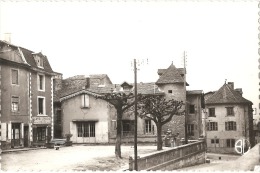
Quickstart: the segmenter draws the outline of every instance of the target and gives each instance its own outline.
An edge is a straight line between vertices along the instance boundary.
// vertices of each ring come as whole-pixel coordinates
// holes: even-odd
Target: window
[[[189,108],[189,112],[190,114],[194,114],[195,112],[195,105],[190,105]]]
[[[43,75],[38,75],[38,90],[40,90],[44,91],[45,89],[45,76]]]
[[[227,121],[229,122],[225,122],[225,130],[228,131],[236,131],[236,122],[232,121]]]
[[[11,69],[12,83],[12,84],[17,85],[18,85],[18,70],[14,69]]]
[[[219,139],[215,138],[216,139],[211,139],[211,144],[219,144]]]
[[[12,112],[18,112],[19,110],[19,97],[13,96],[12,95],[11,102],[11,108]]]
[[[227,112],[227,116],[234,116],[233,107],[226,107]]]
[[[215,113],[215,108],[209,108],[209,117],[215,117],[216,116]]]
[[[172,93],[172,90],[168,90],[168,93]]]
[[[41,57],[37,55],[35,55],[35,60],[38,67],[43,68],[43,61],[42,57]]]
[[[122,121],[123,131],[123,136],[133,135],[134,133],[134,120],[124,120]]]
[[[226,139],[226,146],[230,148],[234,148],[235,146],[235,139]]]
[[[82,108],[88,108],[89,106],[89,96],[87,94],[83,94],[82,97]]]
[[[81,122],[77,123],[77,129],[78,137],[95,137],[95,122],[91,122],[92,121],[88,122]]]
[[[151,120],[145,120],[145,133],[148,134],[152,134],[153,133],[153,129],[152,122]]]
[[[208,131],[217,131],[218,129],[218,123],[216,122],[209,122],[208,125]]]
[[[116,130],[117,126],[117,124],[116,120],[112,120],[111,124],[112,128],[112,130]]]
[[[194,136],[194,124],[187,124],[187,135],[190,136]]]
[[[45,141],[46,139],[46,127],[37,127],[37,141]]]
[[[56,122],[57,124],[61,124],[61,110],[57,110],[56,113]]]
[[[38,114],[41,115],[45,115],[45,98],[41,97],[38,97]]]

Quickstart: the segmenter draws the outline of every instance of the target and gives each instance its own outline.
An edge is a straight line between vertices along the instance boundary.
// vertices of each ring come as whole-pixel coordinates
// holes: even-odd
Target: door
[[[12,148],[19,147],[20,145],[20,123],[12,123],[11,138],[11,146]]]
[[[24,147],[29,147],[29,127],[28,126],[24,126]]]

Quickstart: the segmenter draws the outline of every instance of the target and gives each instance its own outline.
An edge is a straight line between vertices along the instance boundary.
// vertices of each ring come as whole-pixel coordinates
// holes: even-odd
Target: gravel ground
[[[112,170],[112,171],[128,169],[128,160],[130,155],[133,155],[134,151],[134,148],[130,146],[121,146],[122,155],[123,159],[117,159],[114,154],[114,146],[73,146],[71,147],[62,147],[58,150],[52,149],[44,149],[24,151],[15,152],[2,154],[2,162],[1,166],[3,171],[58,171],[70,171],[101,170],[99,171],[108,170]],[[156,146],[138,146],[138,154],[143,154],[152,152],[156,150]]]

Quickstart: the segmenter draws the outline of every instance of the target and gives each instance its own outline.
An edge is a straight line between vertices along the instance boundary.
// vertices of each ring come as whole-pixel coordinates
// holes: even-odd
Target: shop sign
[[[51,117],[32,117],[32,123],[35,124],[51,124]]]

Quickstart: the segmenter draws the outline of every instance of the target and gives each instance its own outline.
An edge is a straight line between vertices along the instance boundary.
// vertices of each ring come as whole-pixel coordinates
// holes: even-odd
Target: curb
[[[44,149],[48,149],[45,147],[41,148],[23,148],[19,149],[5,150],[1,150],[1,153],[8,153],[17,152],[24,151],[35,150]]]

